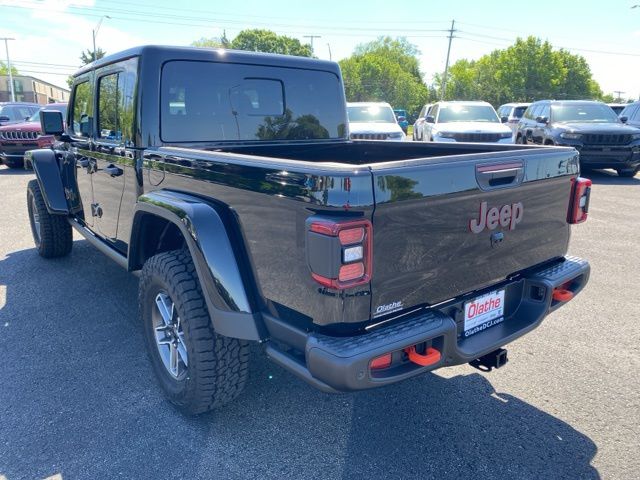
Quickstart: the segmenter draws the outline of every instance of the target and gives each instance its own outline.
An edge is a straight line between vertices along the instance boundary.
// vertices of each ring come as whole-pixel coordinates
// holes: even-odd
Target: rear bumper
[[[264,322],[272,336],[265,349],[271,359],[309,383],[324,391],[354,391],[388,385],[431,370],[470,362],[511,342],[537,327],[548,314],[567,302],[553,300],[553,290],[561,286],[576,295],[588,282],[590,270],[588,262],[574,257],[568,257],[552,264],[492,287],[488,291],[504,288],[510,305],[505,307],[504,321],[471,336],[465,338],[461,328],[464,302],[485,292],[478,292],[453,300],[436,308],[421,309],[358,336],[340,337],[304,332],[274,318],[266,317]],[[427,366],[421,366],[409,361],[403,350],[415,345],[419,348],[434,348],[440,353],[439,360]],[[371,370],[371,360],[391,352],[395,362],[387,369]]]

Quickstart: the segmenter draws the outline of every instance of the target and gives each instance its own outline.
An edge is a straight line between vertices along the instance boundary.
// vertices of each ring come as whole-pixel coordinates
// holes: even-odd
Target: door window
[[[537,115],[548,118],[549,120],[550,112],[550,106],[547,104],[546,104],[542,106],[542,107],[539,114]]]
[[[97,134],[98,138],[109,141],[128,144],[132,139],[134,108],[134,99],[135,77],[132,72],[116,72],[99,78],[98,97],[98,127]]]
[[[74,90],[72,111],[71,127],[74,135],[80,137],[91,137],[91,132],[93,117],[93,103],[91,85],[87,80],[76,85]]]

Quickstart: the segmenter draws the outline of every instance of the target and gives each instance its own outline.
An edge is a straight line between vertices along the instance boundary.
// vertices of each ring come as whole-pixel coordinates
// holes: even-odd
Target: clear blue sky
[[[77,64],[80,51],[91,46],[91,32],[103,14],[112,17],[104,20],[97,37],[98,45],[110,53],[135,45],[152,43],[185,45],[201,37],[221,36],[224,29],[230,39],[244,28],[265,28],[307,41],[303,35],[321,35],[313,41],[316,56],[329,59],[329,48],[335,61],[348,56],[357,44],[375,39],[379,35],[404,36],[421,50],[421,66],[427,82],[444,67],[447,46],[446,31],[456,19],[456,32],[451,51],[452,62],[462,58],[474,59],[495,49],[507,47],[518,36],[535,35],[586,57],[596,79],[607,93],[622,89],[624,96],[638,98],[640,92],[640,8],[630,9],[639,0],[589,1],[554,1],[540,0],[523,8],[521,3],[506,1],[421,0],[402,4],[389,1],[345,1],[289,2],[244,0],[240,2],[195,0],[182,2],[159,0],[0,0],[0,36],[16,37],[10,44],[11,56],[19,70],[61,84]],[[4,47],[0,54],[4,62]]]

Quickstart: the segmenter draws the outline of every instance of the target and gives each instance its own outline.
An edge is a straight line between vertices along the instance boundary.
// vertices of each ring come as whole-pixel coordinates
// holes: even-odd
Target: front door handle
[[[104,172],[108,174],[112,177],[115,177],[120,176],[123,174],[123,170],[121,168],[117,167],[112,164],[108,165],[105,169],[104,167]]]

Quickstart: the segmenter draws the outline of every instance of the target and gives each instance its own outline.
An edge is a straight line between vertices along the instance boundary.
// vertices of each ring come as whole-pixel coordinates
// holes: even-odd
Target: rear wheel
[[[39,254],[45,258],[53,258],[66,256],[70,253],[73,245],[72,228],[64,215],[51,215],[48,211],[38,181],[34,179],[28,183],[27,192],[27,202],[30,224],[35,244]]]
[[[223,405],[235,399],[243,390],[248,372],[248,342],[218,335],[213,327],[191,256],[185,249],[158,254],[146,261],[142,270],[139,289],[139,316],[142,321],[150,357],[159,382],[166,395],[173,404],[190,414],[198,414]]]

